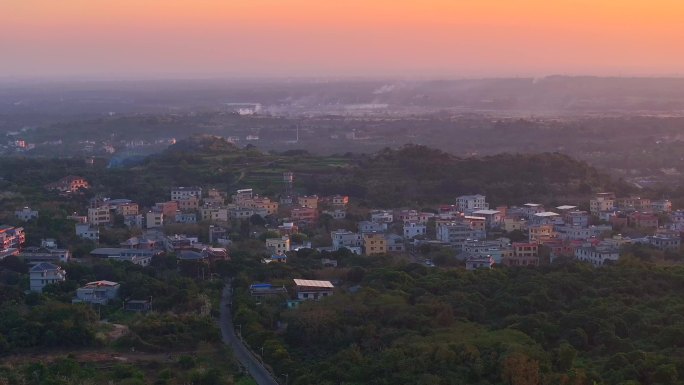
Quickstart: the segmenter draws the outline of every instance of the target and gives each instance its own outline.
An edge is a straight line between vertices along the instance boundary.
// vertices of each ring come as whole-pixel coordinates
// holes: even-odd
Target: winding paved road
[[[242,341],[236,334],[232,321],[231,309],[230,307],[232,295],[232,289],[229,282],[223,289],[221,302],[220,317],[220,326],[222,334],[222,339],[225,344],[230,346],[235,356],[242,365],[247,369],[249,373],[258,385],[279,385],[270,373],[248,349]]]

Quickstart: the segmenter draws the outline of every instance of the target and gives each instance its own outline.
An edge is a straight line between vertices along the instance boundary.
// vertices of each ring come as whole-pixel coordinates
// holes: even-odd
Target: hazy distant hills
[[[18,114],[33,113],[63,115],[75,114],[142,113],[200,110],[230,110],[232,105],[242,103],[259,103],[266,112],[277,114],[374,113],[416,113],[440,110],[516,113],[559,114],[613,113],[636,114],[680,114],[684,112],[684,78],[617,78],[551,76],[537,79],[529,78],[474,79],[429,81],[401,80],[236,80],[106,81],[0,82],[0,114]]]

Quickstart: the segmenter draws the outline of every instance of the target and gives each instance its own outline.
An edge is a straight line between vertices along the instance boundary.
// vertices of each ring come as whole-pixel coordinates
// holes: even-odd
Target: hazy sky
[[[158,76],[409,76],[436,77],[515,76],[562,74],[633,75],[684,75],[684,1],[680,0],[157,0],[0,0],[0,76]]]

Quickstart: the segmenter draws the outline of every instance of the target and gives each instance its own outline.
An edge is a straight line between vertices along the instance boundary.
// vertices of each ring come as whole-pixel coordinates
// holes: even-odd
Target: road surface
[[[232,289],[229,282],[224,288],[222,295],[220,314],[220,325],[223,341],[226,345],[230,346],[235,356],[242,365],[247,369],[249,373],[258,385],[279,385],[270,373],[253,354],[249,351],[240,338],[236,335],[232,320],[231,309],[230,307],[232,295]]]

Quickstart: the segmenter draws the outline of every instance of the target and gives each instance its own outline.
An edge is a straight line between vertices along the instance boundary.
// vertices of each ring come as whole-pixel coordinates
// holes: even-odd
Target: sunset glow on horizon
[[[7,0],[0,3],[0,77],[67,76],[420,76],[472,77],[477,76],[540,76],[552,74],[571,74],[667,76],[684,74],[684,3],[678,0],[618,1],[561,0],[553,2],[537,0],[393,0],[349,0],[341,2],[314,0],[137,0],[100,1],[85,0]]]

